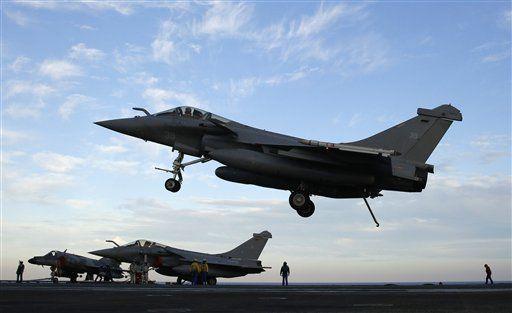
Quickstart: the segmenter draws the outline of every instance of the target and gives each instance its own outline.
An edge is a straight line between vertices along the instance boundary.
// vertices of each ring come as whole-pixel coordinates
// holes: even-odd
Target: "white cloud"
[[[174,44],[170,39],[172,34],[176,30],[176,26],[173,22],[169,21],[165,21],[161,26],[160,30],[153,42],[151,43],[153,58],[158,61],[162,61],[169,64],[172,62],[172,55],[175,49]]]
[[[248,77],[237,80],[230,79],[230,89],[229,87],[230,97],[234,100],[244,97],[246,97],[253,94],[255,87],[260,84],[261,80],[256,77]]]
[[[433,37],[430,35],[428,35],[424,37],[420,40],[419,45],[431,45],[433,42]]]
[[[60,204],[56,195],[56,193],[65,189],[73,185],[74,181],[73,177],[67,174],[61,173],[29,174],[10,171],[5,174],[6,184],[4,195],[7,201],[11,200],[18,203],[29,202],[43,205],[56,204]]]
[[[212,36],[223,36],[227,35],[232,36],[239,36],[241,30],[250,20],[252,15],[253,7],[245,3],[217,2],[213,2],[203,17],[202,22],[194,24],[194,33],[201,34],[206,34]]]
[[[190,93],[184,93],[167,90],[156,88],[147,88],[143,93],[143,98],[149,100],[153,105],[156,110],[163,110],[180,105],[197,107],[200,108],[207,109],[207,106],[194,95]]]
[[[90,160],[92,166],[98,169],[110,172],[120,172],[133,175],[138,172],[138,168],[140,163],[137,161],[115,160],[99,159]]]
[[[312,73],[317,72],[320,68],[314,67],[315,68],[304,66],[292,72],[278,74],[268,77],[245,77],[237,80],[231,79],[229,82],[228,90],[229,96],[232,101],[236,101],[242,98],[252,95],[257,87],[264,85],[273,87],[281,84],[293,82],[305,78]],[[219,84],[214,84],[213,88],[217,90],[220,89]]]
[[[86,208],[92,205],[92,201],[85,200],[81,199],[67,199],[63,202],[65,202],[65,204],[71,207],[79,209]]]
[[[23,142],[28,140],[33,137],[32,136],[22,131],[15,131],[7,129],[4,126],[0,131],[2,139],[2,142],[4,145],[9,144],[15,144],[21,142]]]
[[[510,57],[511,52],[509,51],[505,51],[501,52],[488,55],[482,58],[482,62],[486,63],[493,62],[498,62],[506,59]]]
[[[64,2],[56,0],[47,0],[45,1],[25,1],[19,2],[19,4],[37,9],[58,10],[83,10],[88,11],[92,10],[101,11],[105,11],[112,10],[123,15],[129,15],[134,12],[133,3],[128,2],[108,1],[84,1]]]
[[[75,45],[70,48],[70,52],[69,54],[70,58],[75,59],[85,59],[91,61],[97,61],[101,59],[105,56],[105,53],[99,49],[89,48],[83,43],[78,43],[80,44]]]
[[[200,204],[214,205],[224,207],[222,206],[239,207],[279,207],[287,205],[287,201],[279,199],[268,199],[256,200],[243,198],[237,199],[214,199],[202,198],[198,198],[193,200]]]
[[[485,42],[471,49],[470,52],[477,53],[481,55],[481,61],[484,63],[489,63],[498,62],[510,58],[511,54],[510,49],[510,41],[488,41],[490,42]]]
[[[512,21],[512,10],[510,9],[506,10],[505,10],[504,14],[503,14],[506,25],[510,27],[510,25]]]
[[[119,80],[120,82],[131,85],[134,84],[149,86],[156,84],[159,80],[159,79],[146,72],[139,72],[132,75],[130,76]]]
[[[306,16],[302,18],[299,25],[295,28],[293,23],[290,31],[293,33],[293,36],[297,36],[306,37],[316,34],[324,30],[337,21],[344,13],[351,8],[342,3],[338,5],[328,8],[324,8],[324,4],[321,3],[319,8],[316,13],[312,16]]]
[[[483,134],[474,138],[470,143],[471,146],[479,149],[479,158],[480,162],[484,164],[488,164],[496,161],[502,158],[510,157],[511,151],[511,145],[512,143],[510,135],[500,134]]]
[[[152,52],[152,56],[155,61],[160,61],[171,65],[189,59],[191,52],[198,53],[200,52],[200,46],[190,42],[191,38],[189,29],[183,24],[178,25],[172,20],[168,20],[161,23],[159,31],[151,44]]]
[[[124,46],[124,50],[121,51],[117,49],[113,52],[115,63],[114,67],[118,71],[124,73],[133,71],[140,65],[146,62],[146,56],[147,52],[145,48],[131,44],[127,43]]]
[[[87,2],[82,3],[92,9],[101,11],[106,10],[113,10],[123,15],[131,15],[134,11],[134,9],[132,3],[128,2],[110,1],[97,1],[91,2],[87,1]]]
[[[11,103],[6,106],[4,110],[5,114],[14,118],[39,118],[41,114],[42,110],[45,106],[45,104],[42,99],[38,99],[40,100],[35,100],[31,103]]]
[[[360,123],[363,119],[361,115],[362,114],[356,113],[354,114],[353,114],[348,123],[348,127],[353,127]]]
[[[350,76],[359,72],[364,73],[368,73],[387,66],[390,62],[387,55],[388,47],[383,38],[376,34],[368,34],[364,36],[353,40],[341,50],[340,59],[336,63],[344,76]]]
[[[46,84],[39,83],[35,83],[28,81],[21,81],[17,80],[15,81],[11,81],[6,84],[5,97],[8,98],[18,95],[27,94],[39,97],[43,97],[55,92],[56,90],[52,87]]]
[[[106,153],[122,153],[128,151],[126,150],[128,149],[121,145],[96,145],[95,147],[99,152]]]
[[[59,107],[58,112],[60,116],[64,119],[68,119],[73,112],[75,111],[78,106],[85,106],[89,105],[95,101],[95,99],[84,95],[78,94],[72,94],[67,97],[65,102],[60,106]]]
[[[289,21],[284,20],[261,29],[245,34],[245,38],[255,43],[259,50],[279,53],[281,59],[285,61],[301,61],[314,60],[324,62],[329,62],[329,68],[337,70],[346,76],[361,73],[367,73],[388,64],[387,49],[387,43],[382,37],[375,33],[352,35],[348,32],[342,39],[328,40],[329,31],[335,28],[348,28],[357,25],[362,20],[367,17],[367,13],[363,9],[366,5],[354,5],[343,3],[329,6],[322,3],[316,12],[312,15]],[[332,66],[333,62],[337,66]]]
[[[25,15],[19,11],[16,11],[4,10],[5,15],[19,26],[26,26],[30,22],[30,18]]]
[[[82,75],[82,69],[78,66],[74,64],[64,60],[46,60],[40,65],[39,72],[43,75],[48,76],[54,79],[60,79],[68,77],[78,76]]]
[[[83,164],[85,161],[84,159],[68,155],[65,155],[52,152],[40,152],[33,155],[33,161],[39,166],[51,172],[60,173],[64,173],[68,172],[72,170],[79,165]]]
[[[13,72],[18,72],[24,69],[27,64],[31,62],[30,58],[23,56],[18,56],[13,62],[10,66],[11,70],[15,71]]]
[[[485,149],[494,148],[499,146],[504,147],[510,147],[511,139],[510,135],[500,134],[483,134],[474,138],[470,143],[472,146],[477,147],[481,149]]]
[[[284,83],[293,82],[302,79],[306,77],[312,73],[316,72],[320,69],[318,67],[314,67],[314,68],[304,66],[297,70],[289,73],[280,74],[272,76],[263,80],[267,85],[273,86],[278,85]]]
[[[82,30],[86,30],[90,31],[97,30],[97,28],[89,25],[84,24],[82,25],[77,26]]]

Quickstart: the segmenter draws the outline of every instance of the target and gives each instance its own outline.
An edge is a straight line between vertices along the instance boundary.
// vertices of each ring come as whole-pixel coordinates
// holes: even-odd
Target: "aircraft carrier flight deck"
[[[116,283],[60,283],[56,285],[49,283],[27,283],[19,284],[4,281],[0,285],[0,311],[5,313],[12,312],[202,312],[495,312],[512,312],[512,283],[499,283],[492,286],[478,285],[375,285],[298,285],[285,287],[274,285],[237,285],[197,286],[153,285],[139,286]]]

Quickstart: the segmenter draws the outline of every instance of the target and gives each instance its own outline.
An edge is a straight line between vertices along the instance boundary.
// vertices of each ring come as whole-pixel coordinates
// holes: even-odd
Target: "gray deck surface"
[[[202,287],[153,285],[145,286],[138,286],[116,283],[109,284],[83,283],[72,284],[28,283],[20,284],[1,282],[0,287],[0,312],[157,312],[512,312],[512,284],[497,284],[493,286],[477,285],[401,286],[391,285],[353,286],[305,285],[284,287],[272,285],[223,285]]]

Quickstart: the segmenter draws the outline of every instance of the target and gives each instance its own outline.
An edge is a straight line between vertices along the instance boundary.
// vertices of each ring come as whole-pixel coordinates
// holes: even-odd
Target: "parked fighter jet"
[[[434,171],[433,165],[425,163],[453,121],[462,121],[462,115],[458,109],[450,105],[442,105],[433,109],[417,109],[417,116],[363,140],[346,143],[334,143],[302,139],[250,127],[193,107],[180,107],[153,114],[142,108],[133,108],[145,113],[145,117],[139,117],[101,121],[96,124],[124,134],[170,146],[179,152],[171,170],[156,168],[174,174],[165,183],[165,188],[172,192],[180,190],[183,178],[181,172],[187,166],[214,160],[226,165],[216,169],[216,176],[229,181],[292,191],[288,201],[301,217],[309,217],[314,213],[315,207],[309,196],[316,195],[334,198],[363,198],[378,227],[378,224],[366,199],[381,196],[381,191],[386,190],[409,192],[420,192],[425,188],[428,174]],[[185,153],[199,158],[190,162],[183,163]]]
[[[54,250],[43,256],[36,256],[28,260],[29,263],[37,265],[45,265],[50,266],[54,282],[58,281],[57,277],[66,277],[70,278],[71,282],[77,282],[78,274],[87,273],[86,280],[92,280],[93,274],[95,274],[105,278],[105,281],[109,281],[113,278],[123,278],[123,271],[120,266],[120,263],[115,260],[107,258],[103,258],[99,260],[89,258],[69,253],[65,250],[64,252],[56,251]]]
[[[260,233],[254,233],[253,237],[232,250],[224,253],[216,254],[210,254],[179,249],[146,240],[139,240],[120,246],[114,242],[116,247],[99,250],[90,252],[91,254],[111,258],[121,262],[134,263],[141,263],[145,261],[159,273],[163,275],[177,277],[177,283],[181,284],[183,280],[191,281],[190,264],[195,260],[199,261],[206,260],[209,267],[207,279],[208,284],[215,285],[218,277],[229,278],[237,277],[264,272],[265,268],[258,259],[264,248],[268,239],[273,237],[269,231],[264,231]]]

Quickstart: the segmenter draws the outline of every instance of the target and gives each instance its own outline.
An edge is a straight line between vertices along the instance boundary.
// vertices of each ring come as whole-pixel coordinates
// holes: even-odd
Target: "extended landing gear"
[[[181,277],[177,277],[177,283],[176,281],[177,285],[182,285],[183,283],[183,278]]]
[[[207,282],[208,285],[216,285],[217,283],[217,279],[214,277],[212,277],[208,279]]]
[[[295,191],[291,193],[289,199],[289,203],[292,208],[296,210],[299,216],[306,218],[312,216],[315,210],[315,205],[310,199],[309,194],[302,191]]]
[[[205,157],[194,160],[189,162],[183,163],[184,156],[184,152],[179,152],[178,157],[173,161],[173,165],[171,170],[157,167],[154,168],[168,173],[172,173],[173,177],[166,180],[164,185],[167,190],[174,193],[179,191],[181,189],[181,185],[183,180],[183,177],[181,171],[185,169],[185,167],[193,164],[200,163],[204,163],[211,160],[211,159]]]

